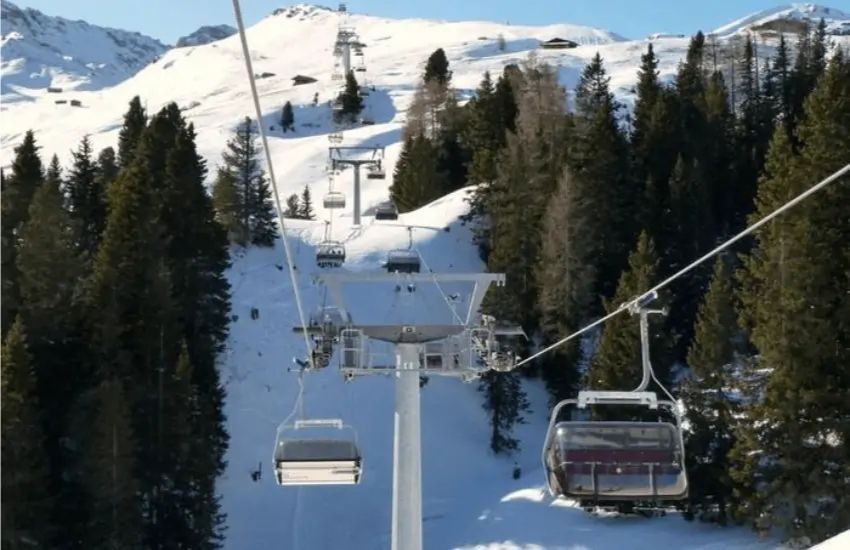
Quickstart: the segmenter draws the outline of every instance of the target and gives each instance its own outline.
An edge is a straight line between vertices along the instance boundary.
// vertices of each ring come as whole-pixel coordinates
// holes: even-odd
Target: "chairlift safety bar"
[[[310,419],[306,420],[297,420],[294,424],[295,429],[320,428],[324,427],[329,428],[343,429],[344,425],[341,419]]]

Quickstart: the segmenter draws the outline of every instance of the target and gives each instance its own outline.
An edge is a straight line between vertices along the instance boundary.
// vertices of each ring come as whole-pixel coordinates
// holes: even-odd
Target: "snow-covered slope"
[[[303,337],[291,331],[295,321],[293,296],[286,271],[276,267],[284,264],[282,247],[237,252],[230,276],[233,292],[233,312],[237,315],[223,366],[228,395],[226,415],[231,436],[227,472],[220,485],[228,519],[227,548],[350,549],[389,549],[392,482],[393,379],[368,376],[347,384],[334,368],[305,377],[305,415],[309,417],[341,417],[355,429],[366,469],[359,487],[280,488],[275,485],[270,467],[277,425],[291,413],[298,389],[295,374],[285,372],[295,356],[304,357]],[[424,548],[431,550],[562,550],[721,549],[770,550],[778,545],[760,540],[748,530],[685,522],[676,514],[654,519],[591,516],[563,501],[544,496],[540,449],[546,428],[547,394],[539,381],[525,383],[532,407],[517,430],[523,452],[512,458],[494,457],[488,449],[489,427],[476,384],[432,377],[422,390]],[[450,233],[417,232],[416,243],[429,267],[437,271],[466,271],[482,269],[466,228],[456,220],[466,209],[464,189],[400,218],[399,222],[451,228]],[[361,322],[400,321],[451,315],[434,285],[422,285],[412,294],[387,287],[359,285],[343,291],[353,314]],[[362,232],[341,231],[337,236],[346,240],[351,271],[375,270],[386,249],[407,244],[404,230],[377,224],[366,216]],[[311,283],[314,244],[321,238],[321,222],[293,221],[294,248],[304,301],[313,307],[323,302],[322,287]],[[262,461],[263,480],[252,483],[250,473]],[[515,481],[511,475],[515,464],[522,469],[522,477]],[[259,307],[259,320],[250,320],[250,308]]]
[[[827,33],[834,35],[850,35],[850,14],[837,9],[809,3],[802,4],[786,4],[754,13],[715,29],[712,33],[720,37],[727,37],[750,30],[769,29],[790,32],[795,28],[795,23],[807,23],[812,26],[816,25],[820,20],[824,18]]]
[[[176,47],[196,46],[208,44],[231,36],[237,32],[235,28],[229,25],[216,25],[214,26],[202,26],[192,33],[177,39]]]
[[[165,45],[154,39],[137,33],[91,25],[82,21],[73,21],[58,17],[47,16],[36,10],[28,8],[22,9],[7,0],[3,0],[0,10],[2,21],[2,45],[0,51],[2,62],[2,99],[4,103],[28,98],[34,90],[43,90],[49,86],[67,89],[96,90],[117,84],[135,73],[167,49]]]

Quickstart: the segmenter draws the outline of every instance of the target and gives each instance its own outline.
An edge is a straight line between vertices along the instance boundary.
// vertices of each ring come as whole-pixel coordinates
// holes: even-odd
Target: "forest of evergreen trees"
[[[223,471],[228,438],[224,425],[222,389],[216,363],[229,329],[229,285],[224,275],[229,263],[227,231],[218,221],[204,185],[206,166],[195,147],[195,131],[173,103],[148,118],[138,97],[131,102],[120,133],[117,153],[110,146],[95,155],[86,137],[73,154],[73,164],[63,171],[55,154],[45,170],[33,132],[27,132],[2,183],[2,493],[3,548],[215,548],[221,545],[225,523],[215,490],[216,479]]]
[[[700,33],[693,37],[672,85],[661,83],[651,42],[641,60],[633,112],[627,116],[612,94],[602,58],[597,55],[584,69],[570,109],[554,68],[532,56],[520,66],[508,65],[497,79],[486,73],[473,99],[458,108],[444,51],[438,50],[430,57],[410,110],[391,194],[400,211],[412,210],[460,187],[472,184],[470,222],[488,270],[507,273],[508,286],[491,291],[484,307],[496,317],[521,323],[539,347],[556,341],[642,292],[850,161],[850,59],[839,48],[832,52],[822,23],[789,45],[783,37],[772,59],[760,57],[751,37],[722,51]],[[720,522],[747,522],[762,532],[777,527],[789,535],[822,539],[850,525],[850,294],[850,182],[846,176],[710,263],[705,264],[661,292],[659,304],[670,308],[670,316],[652,321],[652,359],[661,380],[684,399],[689,427],[686,443],[692,490],[684,517]],[[553,400],[573,397],[579,388],[630,390],[640,379],[640,346],[637,320],[621,314],[583,342],[575,341],[542,358],[528,375],[542,374]],[[492,451],[511,452],[517,445],[510,432],[527,405],[516,373],[491,373],[481,381],[492,423]]]
[[[46,169],[33,133],[27,131],[8,173],[2,173],[2,544],[11,548],[215,548],[221,545],[225,523],[214,488],[228,443],[222,408],[224,395],[215,362],[227,336],[229,315],[228,244],[273,246],[277,228],[268,182],[259,166],[255,123],[245,118],[226,146],[210,197],[203,186],[208,168],[196,150],[194,130],[173,103],[150,117],[134,97],[116,144],[96,154],[85,137],[64,170],[54,154]],[[471,184],[469,222],[488,270],[507,273],[508,287],[495,289],[484,303],[488,314],[521,323],[537,347],[554,342],[631,298],[850,161],[850,58],[829,46],[823,24],[791,45],[782,40],[773,58],[761,58],[749,37],[723,64],[701,32],[694,36],[672,84],[661,83],[651,42],[642,58],[633,111],[627,117],[610,90],[603,59],[597,55],[584,69],[570,109],[554,68],[534,58],[483,78],[472,101],[458,105],[447,58],[440,48],[429,59],[412,103],[391,194],[400,211],[408,211]],[[685,401],[689,426],[686,442],[691,489],[684,516],[722,523],[738,522],[819,540],[850,525],[850,182],[846,176],[660,294],[671,315],[652,322],[652,354],[659,377]],[[579,388],[630,389],[639,377],[640,354],[637,321],[622,314],[584,341],[563,346],[523,373],[489,373],[480,383],[492,424],[491,450],[511,453],[518,445],[510,432],[528,406],[520,383],[522,375],[542,375],[554,400],[573,396]],[[287,216],[312,218],[312,201],[308,190],[287,200]],[[350,74],[345,115],[363,108],[356,81]]]

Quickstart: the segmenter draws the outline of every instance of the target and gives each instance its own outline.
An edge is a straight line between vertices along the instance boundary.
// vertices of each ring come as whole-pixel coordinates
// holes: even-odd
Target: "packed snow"
[[[306,414],[313,417],[340,416],[355,429],[366,463],[360,487],[277,488],[270,465],[277,425],[291,412],[298,389],[292,359],[305,357],[303,338],[291,331],[298,320],[281,244],[273,249],[234,249],[230,275],[234,320],[221,368],[227,392],[228,468],[219,485],[227,520],[226,548],[388,548],[391,507],[393,386],[390,378],[368,377],[346,384],[334,368],[306,376]],[[613,549],[617,548],[774,549],[776,542],[759,540],[750,530],[684,522],[676,513],[657,519],[591,516],[567,503],[545,496],[539,455],[547,418],[547,395],[538,380],[524,383],[532,408],[516,431],[523,451],[514,457],[493,456],[488,449],[489,426],[476,385],[433,377],[423,389],[424,538],[427,549]],[[633,101],[637,67],[647,43],[627,40],[604,30],[565,24],[525,28],[489,22],[447,22],[351,15],[347,23],[356,28],[366,48],[367,83],[377,88],[365,101],[374,125],[346,129],[344,145],[386,146],[387,180],[363,180],[362,203],[365,212],[387,199],[406,110],[428,55],[440,46],[446,51],[460,97],[469,98],[486,69],[497,75],[507,63],[522,63],[531,52],[557,67],[561,84],[573,90],[583,67],[598,52],[603,56],[614,94],[628,106]],[[207,159],[211,174],[236,123],[253,112],[238,37],[233,36],[207,44],[169,50],[158,60],[115,86],[84,90],[82,85],[66,97],[80,100],[82,107],[55,104],[55,94],[31,88],[26,92],[32,100],[4,104],[0,164],[7,167],[24,132],[32,127],[45,157],[57,152],[65,167],[83,135],[89,134],[95,150],[114,145],[130,98],[139,94],[150,113],[175,100],[197,130],[199,152]],[[320,206],[326,189],[327,135],[333,128],[329,104],[338,86],[331,80],[333,43],[341,15],[324,8],[301,5],[276,11],[247,30],[255,74],[272,73],[257,81],[280,192],[284,196],[311,188],[319,220],[287,222],[306,308],[312,311],[326,300],[321,286],[314,282],[314,253],[330,213]],[[447,231],[415,230],[415,245],[433,271],[475,271],[483,269],[467,228],[457,220],[467,209],[464,189],[400,218],[399,222],[451,229]],[[435,285],[422,285],[413,293],[375,286],[347,291],[354,317],[388,320],[450,318],[451,310]],[[379,225],[367,214],[361,229],[352,228],[350,208],[333,217],[333,237],[346,242],[349,270],[376,270],[388,249],[408,245],[404,229]],[[658,37],[655,44],[662,79],[671,79],[687,47],[688,38]],[[294,106],[296,133],[281,133],[278,117],[286,100]],[[577,49],[541,51],[539,42],[558,36],[579,43]],[[338,177],[336,190],[351,193],[351,170]],[[317,79],[316,83],[294,87],[291,78],[300,73]],[[250,475],[261,463],[262,479],[254,483]],[[515,464],[522,469],[521,479],[511,479]],[[251,320],[250,308],[259,308],[259,319]]]

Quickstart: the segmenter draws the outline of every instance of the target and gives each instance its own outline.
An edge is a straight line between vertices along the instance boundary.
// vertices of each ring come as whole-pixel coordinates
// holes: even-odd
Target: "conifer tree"
[[[0,269],[2,276],[2,299],[0,299],[0,318],[2,318],[2,333],[5,334],[15,317],[19,303],[18,278],[16,264],[16,256],[18,244],[18,233],[22,224],[28,219],[30,202],[36,190],[42,183],[44,174],[33,132],[31,130],[26,132],[23,142],[14,149],[15,157],[12,162],[11,171],[4,179],[0,204],[0,230],[2,234],[2,243],[0,243],[0,253],[2,257],[2,265]]]
[[[219,168],[213,187],[213,203],[218,221],[227,232],[229,241],[245,246],[247,229],[242,223],[242,215],[243,207],[241,203],[241,196],[233,173],[223,168]]]
[[[86,135],[82,141],[77,151],[72,153],[74,160],[66,181],[69,207],[72,215],[77,222],[79,233],[79,249],[90,256],[94,254],[98,244],[102,230],[105,226],[106,212],[106,190],[102,186],[103,182],[98,176],[98,167],[93,158],[90,141]]]
[[[294,122],[294,114],[292,106],[290,101],[287,101],[282,109],[281,124],[283,132],[287,132],[289,130],[295,131]]]
[[[136,447],[129,403],[119,381],[113,379],[102,382],[95,390],[96,412],[90,424],[90,445],[86,452],[86,484],[91,495],[90,520],[86,529],[86,544],[91,547],[104,548],[112,550],[142,548],[143,533],[142,528],[142,503],[139,497],[139,484],[135,474],[136,467],[135,460]]]
[[[62,184],[62,168],[57,155],[55,153],[52,157],[45,174],[45,183],[61,188]]]
[[[133,158],[134,151],[147,124],[147,116],[145,110],[142,106],[139,96],[135,96],[130,102],[128,111],[124,116],[124,120],[123,125],[119,133],[118,156],[118,164],[120,168],[124,168],[128,167]]]
[[[242,207],[240,222],[245,232],[246,240],[253,242],[254,238],[254,233],[257,228],[258,216],[267,222],[269,211],[272,206],[270,202],[271,195],[259,164],[259,151],[256,139],[256,129],[250,118],[246,117],[236,128],[233,136],[227,143],[227,148],[222,154],[225,169],[235,177],[236,184],[240,192],[240,203]],[[264,227],[264,234],[268,228]]]
[[[363,108],[363,99],[360,93],[360,88],[353,71],[349,71],[345,80],[345,87],[342,93],[339,95],[338,100],[341,104],[341,110],[335,113],[335,118],[337,122],[347,121],[353,123]]]
[[[312,220],[315,216],[313,207],[312,198],[309,186],[305,185],[300,198],[299,217],[302,219]]]
[[[300,218],[300,202],[298,194],[291,194],[286,200],[286,209],[284,213],[284,217],[296,219]]]
[[[99,152],[96,163],[98,170],[98,187],[103,190],[105,196],[110,185],[114,182],[117,177],[119,170],[117,163],[116,154],[112,147],[106,147]],[[103,226],[100,228],[101,232],[105,226],[105,217],[104,215]]]
[[[774,526],[786,527],[792,535],[806,535],[818,541],[844,529],[848,518],[850,486],[842,466],[850,461],[847,445],[835,445],[832,434],[845,434],[850,407],[844,397],[850,389],[850,377],[843,367],[850,359],[847,346],[835,344],[850,341],[846,295],[850,256],[841,253],[850,237],[850,221],[845,210],[850,201],[850,186],[844,178],[785,214],[780,222],[764,226],[756,233],[756,250],[747,259],[742,277],[741,319],[759,353],[755,366],[770,370],[764,382],[752,392],[733,457],[733,477],[740,486],[737,513],[764,529]],[[850,139],[845,130],[850,122],[850,65],[840,52],[834,56],[814,92],[805,101],[805,115],[797,131],[803,148],[796,156],[783,128],[776,131],[771,145],[765,178],[760,182],[755,217],[761,217],[817,181],[850,162]]]
[[[594,219],[601,207],[592,202],[596,196],[588,190],[594,183],[574,177],[568,168],[562,176],[547,208],[543,224],[541,257],[537,273],[537,283],[539,287],[538,307],[541,314],[541,328],[548,341],[556,341],[575,331],[591,315],[596,299],[597,272],[596,259],[601,252],[601,240],[597,233],[599,229]],[[551,365],[544,365],[543,374],[551,395],[557,400],[566,398],[573,393],[577,379],[576,363],[579,358],[579,342],[576,340],[557,349],[558,360]]]
[[[736,316],[730,269],[720,257],[715,264],[713,277],[697,314],[694,338],[687,355],[687,363],[690,368],[690,375],[680,386],[680,396],[687,405],[686,415],[690,426],[687,435],[685,452],[689,481],[689,502],[687,520],[696,516],[703,520],[711,520],[726,524],[728,516],[727,510],[732,496],[732,483],[728,473],[728,453],[734,443],[735,415],[738,407],[735,396],[730,393],[735,387],[736,351],[740,337]]]
[[[272,201],[272,192],[268,180],[264,177],[257,181],[257,186],[255,198],[252,233],[252,244],[259,246],[273,246],[274,242],[277,237],[277,216],[274,205]]]
[[[490,447],[494,454],[511,454],[519,450],[519,441],[512,436],[513,425],[524,423],[522,413],[528,410],[529,406],[525,393],[522,388],[520,377],[514,372],[506,373],[490,371],[484,374],[479,388],[486,395],[483,407],[489,414],[491,426]]]
[[[585,68],[576,91],[576,126],[569,153],[568,162],[575,176],[581,180],[595,182],[586,191],[595,195],[590,201],[598,205],[605,205],[604,209],[597,212],[595,234],[599,238],[603,253],[595,267],[598,276],[596,291],[603,295],[610,295],[615,287],[617,278],[627,257],[629,248],[635,237],[636,217],[639,194],[637,186],[632,183],[628,175],[628,150],[625,137],[619,127],[616,116],[619,107],[609,89],[609,78],[604,69],[601,57],[597,54]]]
[[[611,319],[605,324],[599,345],[591,361],[586,384],[593,390],[628,390],[634,388],[641,379],[641,349],[638,318],[622,314]],[[610,312],[649,289],[657,282],[656,272],[659,260],[653,243],[646,232],[642,232],[632,253],[629,258],[628,267],[621,276],[615,294],[605,301],[606,310]],[[669,370],[667,360],[670,341],[660,322],[653,322],[650,317],[650,350],[653,368],[660,381],[666,384]],[[658,300],[651,305],[658,310],[669,302],[662,291]]]
[[[443,87],[447,87],[450,83],[452,74],[449,68],[449,62],[443,49],[438,47],[429,57],[427,61],[423,77],[423,81],[427,84],[433,81]]]
[[[0,365],[2,392],[0,417],[2,421],[2,490],[3,496],[2,519],[2,543],[5,548],[47,548],[51,527],[50,518],[51,501],[48,474],[48,465],[45,458],[44,441],[40,415],[40,405],[35,388],[36,382],[31,356],[28,349],[27,336],[22,320],[18,318],[12,325],[3,342]]]
[[[390,195],[393,202],[402,213],[413,210],[430,202],[441,196],[443,189],[443,179],[439,173],[435,149],[430,140],[422,135],[407,138],[401,157],[395,168],[393,183],[390,187]]]

